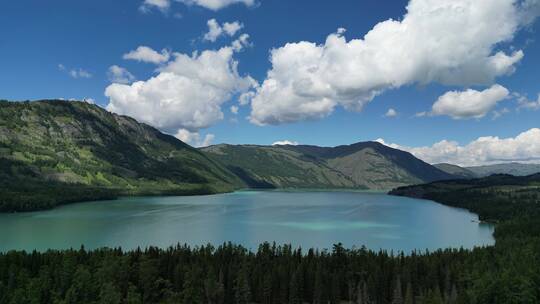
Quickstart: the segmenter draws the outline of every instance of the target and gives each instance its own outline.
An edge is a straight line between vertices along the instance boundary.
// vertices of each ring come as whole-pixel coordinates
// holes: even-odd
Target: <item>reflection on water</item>
[[[328,248],[339,241],[348,247],[364,245],[372,249],[402,250],[406,251],[455,247],[471,248],[475,246],[493,244],[493,226],[476,223],[477,216],[464,210],[452,208],[428,201],[389,196],[378,193],[346,192],[318,192],[242,191],[237,193],[209,196],[124,198],[119,200],[76,204],[42,212],[0,215],[0,251],[15,249],[37,250],[69,248],[78,248],[82,243],[86,248],[109,247],[135,248],[152,245],[164,247],[184,242],[191,245],[218,244],[230,241],[255,249],[262,242],[290,243],[294,246]]]

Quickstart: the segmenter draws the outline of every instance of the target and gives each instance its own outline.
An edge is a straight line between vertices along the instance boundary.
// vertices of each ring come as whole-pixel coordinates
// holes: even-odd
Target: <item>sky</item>
[[[408,1],[220,0],[140,0],[122,1],[20,0],[3,3],[0,15],[0,99],[19,101],[58,98],[89,101],[116,113],[131,116],[195,146],[223,143],[238,144],[305,144],[333,146],[371,140],[408,151],[430,163],[447,162],[463,165],[478,165],[510,161],[540,162],[540,40],[540,0],[412,0]]]

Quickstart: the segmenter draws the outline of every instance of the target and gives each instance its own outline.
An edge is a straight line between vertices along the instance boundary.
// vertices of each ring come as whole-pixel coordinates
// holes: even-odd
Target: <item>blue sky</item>
[[[225,5],[217,9],[208,6],[211,0],[152,0],[145,5],[142,0],[122,1],[21,0],[4,3],[0,15],[0,98],[11,100],[29,100],[49,98],[81,99],[90,98],[105,108],[112,100],[116,107],[109,109],[122,114],[128,114],[172,134],[178,129],[185,129],[183,139],[195,145],[202,144],[206,135],[211,134],[212,142],[270,144],[281,139],[304,144],[331,146],[381,138],[420,155],[414,148],[429,147],[442,140],[455,141],[458,147],[464,147],[483,136],[496,136],[502,139],[515,139],[519,134],[540,127],[538,106],[540,59],[539,22],[535,22],[536,12],[525,25],[519,12],[500,25],[487,15],[481,16],[473,26],[484,25],[477,32],[479,37],[469,41],[451,40],[458,53],[461,44],[470,53],[488,47],[487,58],[501,51],[510,58],[520,49],[524,56],[510,65],[502,72],[493,72],[489,81],[468,81],[463,79],[441,80],[448,73],[466,69],[467,62],[448,67],[449,72],[440,67],[424,74],[423,58],[411,59],[411,41],[389,36],[386,41],[395,41],[391,48],[409,47],[402,59],[399,51],[372,53],[398,57],[388,61],[396,67],[395,74],[380,76],[377,71],[387,70],[385,58],[371,62],[369,56],[355,63],[337,57],[338,74],[344,78],[335,80],[327,74],[315,72],[312,77],[330,92],[319,95],[313,85],[307,87],[308,99],[300,92],[284,95],[274,93],[267,96],[257,91],[277,62],[271,62],[270,50],[283,48],[287,43],[314,42],[314,52],[331,34],[349,41],[362,38],[379,23],[392,19],[399,23],[405,19],[408,4],[430,9],[428,0],[399,1],[306,1],[246,0],[226,5],[227,0],[214,0]],[[153,111],[162,111],[149,118],[143,110],[136,112],[120,99],[129,91],[134,78],[119,86],[113,95],[104,93],[111,84],[110,67],[116,65],[128,71],[138,81],[145,82],[168,69],[174,74],[189,77],[184,64],[172,65],[176,58],[172,53],[181,53],[194,60],[193,52],[214,51],[231,46],[243,34],[249,34],[249,41],[225,60],[225,64],[238,64],[238,75],[218,91],[221,96],[208,107],[196,107],[210,97],[197,97],[179,102],[179,106],[188,109],[194,104],[193,113],[186,110],[175,117],[166,116],[170,109],[152,106]],[[157,64],[122,58],[128,52],[136,50],[140,46],[146,46],[162,54],[162,50],[169,55],[168,59]],[[210,19],[215,19],[219,24],[237,22],[244,27],[230,36],[224,33],[213,42],[204,40]],[[365,95],[375,90],[353,82],[366,74],[357,75],[356,70],[374,65],[373,71],[364,71],[367,75],[383,79],[374,85],[378,92],[366,101]],[[463,100],[451,95],[438,112],[432,107],[440,97],[451,91],[462,93],[469,89],[478,92],[477,97],[466,95]],[[252,112],[257,103],[238,105],[239,95],[248,91],[258,95],[261,114],[253,118]],[[497,0],[491,6],[500,6],[499,15],[513,8],[518,12],[523,1]],[[196,110],[217,109],[219,113],[203,121],[190,120]],[[533,160],[540,156],[536,151],[523,156],[521,150],[507,157],[511,160]],[[294,88],[305,75],[282,76],[285,72],[276,70],[277,79],[287,79]],[[487,90],[497,84],[507,89],[489,103]],[[506,159],[505,153],[475,161],[479,163]],[[174,98],[184,94],[191,86],[160,97]],[[465,113],[456,107],[474,104],[484,105]],[[498,29],[511,22],[517,23],[507,32],[496,33]],[[534,0],[527,0],[531,6],[527,11],[537,12],[540,5]],[[312,110],[319,102],[328,102],[331,108]],[[449,54],[433,56],[441,61],[454,60]],[[422,61],[411,71],[405,68],[413,60]],[[390,108],[398,112],[394,118],[384,116]],[[258,84],[245,89],[248,76]],[[292,48],[283,52],[284,58],[294,53]],[[464,155],[459,155],[453,161],[464,163]],[[354,56],[354,50],[350,50],[339,55]],[[230,111],[230,106],[238,106],[237,115]],[[470,1],[458,0],[463,5],[466,9]],[[336,34],[339,28],[346,28],[346,33]],[[284,83],[277,89],[285,91],[288,85]],[[424,38],[416,42],[420,51]],[[422,15],[418,13],[415,24],[421,21]],[[438,35],[434,28],[429,37]],[[444,155],[438,158],[431,161],[444,160]],[[149,99],[140,97],[141,104]],[[354,109],[361,102],[362,109]],[[422,111],[428,115],[418,117]],[[455,27],[454,32],[464,31]]]

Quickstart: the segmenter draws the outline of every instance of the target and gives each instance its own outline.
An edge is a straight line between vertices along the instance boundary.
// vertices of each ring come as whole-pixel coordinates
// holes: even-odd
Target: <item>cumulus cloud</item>
[[[203,139],[203,137],[197,132],[192,132],[188,130],[184,129],[179,129],[175,135],[175,137],[186,143],[187,143],[195,147],[205,147],[211,145],[214,139],[215,139],[215,135],[213,134],[206,134]]]
[[[255,5],[255,0],[176,0],[176,1],[183,3],[187,5],[195,5],[203,7],[212,10],[216,11],[233,4],[243,4],[249,7]]]
[[[392,118],[390,117],[395,117],[399,114],[398,113],[395,109],[391,108],[389,108],[387,112],[386,112],[384,116],[387,117]]]
[[[235,49],[231,46],[227,46],[217,50],[208,50],[191,54],[173,53],[174,59],[159,68],[156,76],[144,81],[136,81],[130,85],[114,83],[106,88],[105,94],[109,99],[108,110],[116,113],[128,115],[156,127],[165,132],[175,134],[179,129],[183,129],[194,132],[212,125],[224,117],[221,106],[235,95],[245,92],[257,83],[249,76],[240,76],[237,69],[238,62],[234,59]]]
[[[149,47],[145,46],[140,46],[135,50],[133,50],[123,55],[123,59],[130,60],[135,60],[140,62],[144,62],[156,64],[166,63],[170,58],[170,52],[164,48],[161,52],[158,52]]]
[[[114,66],[109,67],[107,74],[110,81],[114,83],[127,84],[132,83],[135,79],[135,77],[126,69],[122,67],[116,65],[112,65]]]
[[[410,152],[417,157],[429,163],[450,163],[462,166],[467,166],[484,165],[505,162],[540,162],[540,128],[533,128],[529,130],[521,133],[515,137],[503,138],[492,136],[481,137],[465,145],[461,145],[455,141],[443,140],[430,146],[416,147],[409,147],[396,144],[387,143],[382,139],[378,139],[377,141],[388,146],[398,149]]]
[[[150,11],[152,9],[157,9],[163,12],[166,12],[170,7],[170,0],[144,0],[144,1],[139,8],[142,12],[146,13]]]
[[[364,105],[386,90],[398,88],[407,85],[437,83],[445,85],[491,85],[497,77],[512,73],[524,54],[521,50],[510,52],[500,50],[501,44],[512,40],[516,32],[525,25],[523,4],[514,0],[477,1],[473,0],[411,0],[407,7],[407,12],[400,21],[391,19],[377,24],[361,39],[348,40],[344,37],[345,29],[339,29],[336,33],[329,35],[323,45],[305,41],[287,44],[271,51],[270,59],[272,66],[266,78],[251,100],[252,109],[250,120],[257,125],[276,124],[322,118],[333,112],[338,105],[348,110],[361,111]],[[534,14],[527,19],[531,21],[539,14]],[[531,6],[537,2],[529,0]]]
[[[271,144],[274,146],[285,145],[298,145],[299,143],[295,141],[283,140],[281,141],[277,141]]]
[[[89,72],[81,68],[74,68],[70,69],[66,68],[63,64],[59,64],[58,67],[59,70],[65,72],[71,77],[75,79],[84,78],[91,78],[93,75]]]
[[[221,25],[219,23],[216,19],[211,19],[207,21],[208,31],[203,37],[203,39],[208,41],[215,42],[219,37],[223,35],[227,35],[231,37],[235,35],[239,31],[243,28],[243,24],[238,21],[230,22],[232,23],[226,22]]]
[[[496,84],[487,89],[480,91],[470,89],[463,91],[451,91],[446,93],[439,97],[432,107],[431,115],[439,116],[440,115],[445,115],[457,119],[482,118],[495,107],[497,103],[508,98],[510,93],[507,89],[500,85]]]
[[[236,115],[237,113],[238,115],[239,107],[234,105],[230,107],[231,114],[232,113]]]

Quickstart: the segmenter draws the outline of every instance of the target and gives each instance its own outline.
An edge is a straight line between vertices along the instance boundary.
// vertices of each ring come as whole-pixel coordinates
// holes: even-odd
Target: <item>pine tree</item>
[[[125,303],[128,304],[142,304],[142,298],[141,294],[137,291],[137,289],[134,285],[130,283],[129,285]]]
[[[399,276],[397,276],[396,283],[393,294],[392,304],[403,304],[403,297],[402,293],[401,280]]]
[[[244,265],[239,272],[235,282],[235,304],[248,304],[251,299],[251,293],[249,283],[249,278],[246,264]]]
[[[356,304],[367,304],[364,300],[364,293],[363,289],[364,285],[363,281],[359,281],[357,285],[356,292]]]
[[[262,300],[263,304],[271,304],[272,302],[272,278],[271,274],[265,274],[263,280],[263,289]]]
[[[202,277],[201,271],[199,267],[195,265],[193,265],[190,270],[186,275],[183,286],[182,294],[181,299],[182,297],[182,302],[186,304],[191,303],[200,303],[204,302],[204,289],[202,280],[201,275]]]
[[[313,303],[316,304],[322,304],[323,302],[323,287],[324,289],[323,282],[321,266],[320,264],[317,264],[315,275],[314,288]]]
[[[414,297],[413,292],[412,285],[410,282],[407,284],[405,297],[404,304],[414,304]]]
[[[456,304],[458,299],[458,294],[457,289],[455,284],[453,284],[451,290],[449,298],[447,301],[448,304]]]
[[[105,283],[101,288],[101,289],[99,297],[99,304],[117,304],[121,303],[122,297],[122,296],[117,288],[111,283]]]

